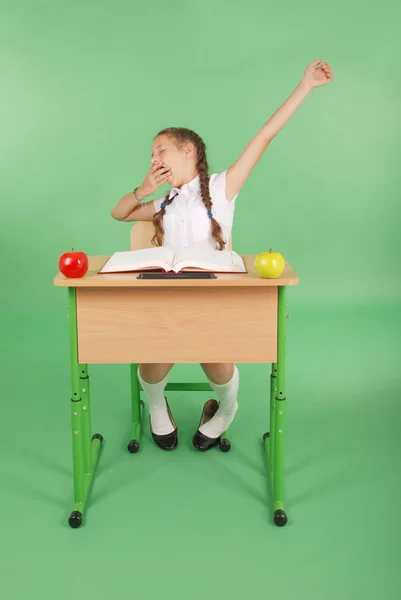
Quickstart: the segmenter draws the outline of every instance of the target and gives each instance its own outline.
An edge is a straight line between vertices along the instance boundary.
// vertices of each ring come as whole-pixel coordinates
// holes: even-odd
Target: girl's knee
[[[234,372],[234,363],[200,363],[200,364],[208,378],[215,383],[219,384],[223,384],[231,380],[233,376]]]
[[[146,381],[150,383],[156,383],[164,379],[175,363],[140,363],[139,366],[139,371],[142,378]]]

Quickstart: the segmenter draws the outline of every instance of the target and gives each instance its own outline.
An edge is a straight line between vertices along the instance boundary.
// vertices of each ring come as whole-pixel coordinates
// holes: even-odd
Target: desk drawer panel
[[[77,288],[78,355],[80,363],[120,363],[165,362],[191,363],[196,362],[277,362],[277,287],[213,287],[157,288],[127,288]]]

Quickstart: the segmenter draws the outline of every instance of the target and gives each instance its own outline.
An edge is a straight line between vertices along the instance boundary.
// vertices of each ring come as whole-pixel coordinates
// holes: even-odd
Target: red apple
[[[88,256],[84,252],[76,251],[72,250],[71,252],[67,252],[61,255],[58,262],[58,266],[60,271],[65,277],[70,278],[79,278],[84,276],[88,270]]]

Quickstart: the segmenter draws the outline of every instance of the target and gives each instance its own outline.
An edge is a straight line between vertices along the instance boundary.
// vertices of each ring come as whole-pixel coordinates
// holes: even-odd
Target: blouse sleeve
[[[219,205],[225,206],[231,202],[234,202],[238,195],[237,193],[231,200],[227,200],[226,191],[226,179],[227,169],[225,171],[211,175],[210,180],[210,184],[212,200],[215,203]]]

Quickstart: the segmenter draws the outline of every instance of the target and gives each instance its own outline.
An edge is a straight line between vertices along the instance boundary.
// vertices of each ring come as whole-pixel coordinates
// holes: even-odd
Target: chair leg
[[[229,428],[230,430],[229,426],[226,431],[222,433],[220,440],[219,447],[222,452],[226,452],[230,451],[231,447],[231,445],[228,435],[229,437]]]
[[[138,364],[131,364],[130,367],[131,393],[132,417],[132,438],[128,444],[128,450],[132,453],[137,453],[140,448],[140,440],[141,426],[144,408],[144,403],[140,398],[140,384],[137,373]]]

